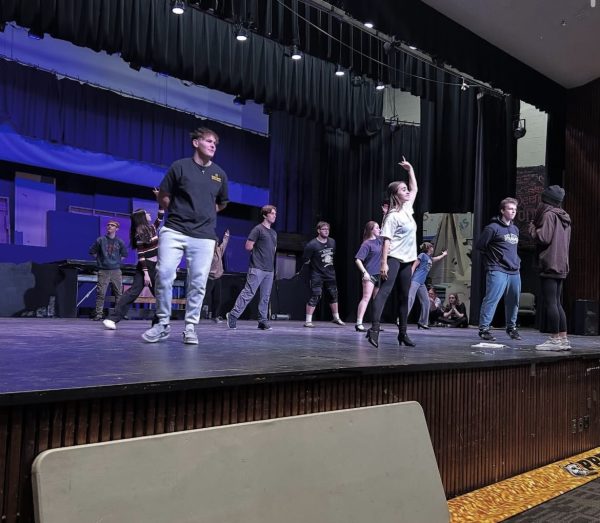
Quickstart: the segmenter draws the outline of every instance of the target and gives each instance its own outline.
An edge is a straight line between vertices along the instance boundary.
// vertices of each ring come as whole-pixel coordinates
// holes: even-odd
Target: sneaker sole
[[[198,345],[199,343],[199,341],[197,340],[185,340],[184,338],[183,342],[184,344],[193,345]]]
[[[142,339],[148,343],[156,343],[167,339],[170,335],[170,333],[159,337],[157,338],[153,338],[147,337],[144,332],[144,334],[142,334]]]

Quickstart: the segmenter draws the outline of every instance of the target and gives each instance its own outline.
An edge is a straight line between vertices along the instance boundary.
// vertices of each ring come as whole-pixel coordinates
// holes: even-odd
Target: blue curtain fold
[[[233,25],[196,9],[187,9],[184,16],[174,16],[170,11],[170,2],[166,0],[103,0],[74,2],[70,0],[56,0],[49,2],[6,0],[0,3],[0,21],[14,21],[23,27],[33,27],[54,37],[96,50],[120,53],[123,60],[221,91],[253,100],[275,110],[280,110],[356,134],[372,133],[372,117],[382,115],[383,95],[374,89],[373,80],[367,80],[360,85],[353,85],[349,74],[342,78],[334,76],[335,65],[307,54],[298,62],[285,57],[286,48],[281,44],[256,34],[242,45],[235,40]]]
[[[59,80],[54,75],[0,59],[0,123],[7,122],[21,135],[112,156],[165,166],[177,159],[191,155],[189,132],[197,127],[206,126],[218,133],[220,140],[216,160],[236,182],[267,188],[269,183],[268,172],[269,140],[264,137],[163,107],[64,79]]]

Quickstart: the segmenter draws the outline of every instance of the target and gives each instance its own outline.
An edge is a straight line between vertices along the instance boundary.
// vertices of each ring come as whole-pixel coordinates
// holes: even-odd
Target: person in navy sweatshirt
[[[495,341],[495,337],[490,333],[490,327],[495,311],[500,299],[504,296],[506,327],[506,331],[511,339],[520,340],[521,338],[516,326],[517,316],[521,289],[520,270],[520,259],[517,253],[517,249],[519,238],[519,229],[513,222],[517,211],[518,201],[513,198],[505,198],[500,203],[500,214],[492,219],[491,223],[484,228],[476,244],[476,248],[482,252],[486,271],[486,293],[481,305],[479,321],[479,336],[486,341]]]

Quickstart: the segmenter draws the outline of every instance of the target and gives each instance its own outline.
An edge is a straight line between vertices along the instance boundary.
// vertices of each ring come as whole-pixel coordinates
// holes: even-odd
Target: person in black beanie
[[[536,350],[555,351],[570,350],[571,346],[567,336],[566,316],[561,303],[563,283],[569,272],[569,249],[571,230],[571,218],[561,206],[565,193],[564,189],[556,184],[546,188],[541,195],[541,202],[538,206],[533,220],[529,225],[529,232],[537,245],[538,259],[544,308],[551,336],[545,342],[536,346]]]

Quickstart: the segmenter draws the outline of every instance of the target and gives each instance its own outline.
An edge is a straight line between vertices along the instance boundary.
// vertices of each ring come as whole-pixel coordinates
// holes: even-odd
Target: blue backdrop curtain
[[[137,100],[65,79],[58,80],[54,75],[0,59],[0,123],[6,122],[21,135],[117,157],[166,166],[177,159],[191,155],[189,132],[197,127],[208,126],[221,136],[217,161],[236,182],[263,187],[268,187],[268,166],[269,142],[267,138],[143,101]]]
[[[378,129],[369,127],[373,117],[382,114],[382,94],[376,91],[372,80],[366,80],[359,85],[353,85],[349,74],[341,78],[334,75],[336,65],[308,55],[298,62],[285,57],[286,48],[281,44],[255,34],[243,45],[236,41],[233,25],[196,9],[187,9],[183,16],[172,15],[169,0],[105,0],[74,2],[70,0],[55,0],[51,2],[4,0],[0,3],[0,21],[10,21],[98,51],[119,52],[123,60],[202,85],[264,104],[269,108],[312,119],[333,127],[357,134],[372,132]]]

